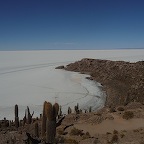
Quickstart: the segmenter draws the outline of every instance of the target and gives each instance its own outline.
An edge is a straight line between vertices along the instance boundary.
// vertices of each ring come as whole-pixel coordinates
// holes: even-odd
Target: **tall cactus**
[[[53,111],[55,119],[56,118],[58,114],[59,110],[59,104],[57,103],[56,102],[53,106]]]
[[[51,103],[49,102],[48,101],[45,105],[45,113],[46,117],[50,120],[53,120],[54,115],[53,114],[53,107]]]
[[[31,121],[31,116],[30,111],[28,105],[27,107],[27,123],[30,124],[32,120]]]
[[[79,103],[77,103],[77,110],[79,110]]]
[[[79,114],[79,104],[77,102],[77,104],[74,108],[76,114]]]
[[[45,106],[47,102],[45,101],[43,105],[43,109],[42,120],[42,130],[41,135],[42,133],[42,139],[45,135],[46,129],[46,119],[45,110]]]
[[[45,136],[45,132],[46,132],[46,142],[49,143],[53,143],[55,138],[56,132],[56,118],[58,114],[59,108],[59,106],[56,102],[52,107],[52,104],[48,102],[45,101],[44,104],[43,108],[43,112],[42,127],[42,137],[44,137]]]
[[[56,121],[55,120],[51,121],[47,118],[46,125],[46,142],[49,143],[54,143],[54,141],[56,133]]]
[[[62,108],[63,107],[59,106],[58,117],[59,119],[62,115]]]
[[[38,137],[39,137],[39,131],[38,122],[36,122],[35,125],[35,136]]]
[[[32,123],[32,119],[34,112],[34,110],[32,114],[30,114],[30,110],[28,106],[27,107],[27,108],[25,112],[26,116],[26,122],[27,124],[31,124]]]
[[[15,108],[15,127],[18,128],[19,127],[19,123],[18,110],[18,105],[16,103]]]
[[[92,112],[92,107],[90,105],[89,110],[89,112]]]
[[[71,114],[72,112],[71,108],[69,106],[68,108],[68,114]]]

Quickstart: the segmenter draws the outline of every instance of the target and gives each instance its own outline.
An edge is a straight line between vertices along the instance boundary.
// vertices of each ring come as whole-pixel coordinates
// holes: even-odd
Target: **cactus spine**
[[[19,127],[19,123],[18,110],[18,105],[16,103],[15,108],[15,127],[18,128]]]

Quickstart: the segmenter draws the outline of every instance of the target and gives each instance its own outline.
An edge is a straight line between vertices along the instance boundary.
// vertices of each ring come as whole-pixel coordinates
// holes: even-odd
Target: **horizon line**
[[[124,50],[129,49],[144,49],[144,47],[142,48],[110,48],[106,49],[108,48],[104,48],[90,49],[0,49],[0,51],[40,51],[43,50],[41,51],[46,50],[117,50],[126,49]]]

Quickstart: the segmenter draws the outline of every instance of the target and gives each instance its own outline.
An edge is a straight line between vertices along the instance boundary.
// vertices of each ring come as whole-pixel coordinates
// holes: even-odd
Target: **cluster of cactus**
[[[34,112],[34,110],[32,114],[31,115],[30,110],[28,106],[27,105],[27,109],[25,111],[25,116],[23,120],[24,121],[24,125],[25,123],[30,124],[32,123],[32,119]]]
[[[55,139],[56,131],[56,118],[58,114],[59,110],[59,106],[56,102],[53,106],[50,102],[46,102],[45,100],[43,107],[42,122],[42,138],[46,139],[46,142],[49,143],[53,143]]]
[[[19,127],[19,123],[18,110],[18,105],[16,103],[15,108],[15,127],[18,128]]]

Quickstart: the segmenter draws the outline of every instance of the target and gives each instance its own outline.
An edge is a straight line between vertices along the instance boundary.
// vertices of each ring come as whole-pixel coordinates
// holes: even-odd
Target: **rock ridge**
[[[89,79],[99,82],[103,85],[107,95],[106,106],[126,105],[131,102],[139,102],[143,103],[144,101],[144,61],[140,61],[133,63],[122,61],[113,61],[109,60],[93,59],[85,58],[83,59],[67,65],[64,69],[70,71],[78,72],[88,74],[92,77]]]

